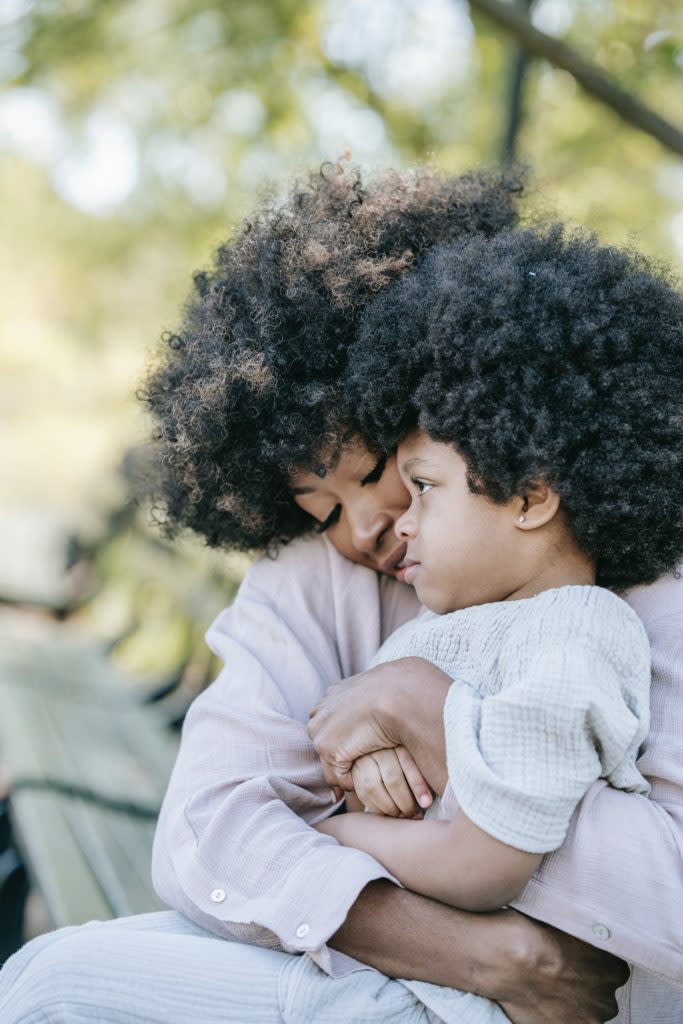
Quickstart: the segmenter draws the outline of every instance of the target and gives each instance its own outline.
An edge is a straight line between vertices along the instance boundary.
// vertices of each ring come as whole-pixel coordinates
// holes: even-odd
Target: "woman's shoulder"
[[[338,649],[341,663],[346,674],[352,674],[365,668],[385,638],[395,629],[418,613],[419,605],[411,588],[342,556],[326,537],[313,534],[299,538],[284,546],[273,556],[263,555],[251,565],[244,578],[232,609],[224,613],[232,616],[241,609],[262,605],[297,633],[320,627]]]
[[[260,594],[270,600],[297,595],[314,601],[322,596],[329,599],[334,588],[343,590],[350,585],[353,577],[358,578],[371,571],[355,565],[341,556],[326,538],[313,533],[302,536],[280,547],[272,553],[261,554],[250,566],[243,579],[239,592],[243,596]]]
[[[683,625],[683,564],[675,570],[661,577],[652,583],[634,587],[624,593],[624,599],[640,618],[648,630],[658,624],[664,623],[668,620],[677,625],[679,636]]]

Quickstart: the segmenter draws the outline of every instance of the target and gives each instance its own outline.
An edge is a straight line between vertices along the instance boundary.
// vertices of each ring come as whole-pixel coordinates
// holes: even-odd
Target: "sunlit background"
[[[2,277],[1,379],[2,559],[0,590],[50,605],[58,587],[84,587],[83,579],[60,578],[64,536],[107,539],[98,550],[96,600],[87,601],[88,625],[104,635],[127,629],[135,616],[151,623],[160,602],[157,632],[120,646],[121,658],[134,669],[155,666],[161,639],[169,634],[165,553],[133,539],[128,526],[107,531],[102,524],[125,500],[125,486],[115,474],[125,452],[145,437],[146,424],[133,393],[161,330],[175,325],[192,274],[267,188],[276,189],[347,149],[364,168],[406,167],[428,158],[449,172],[499,162],[517,50],[513,39],[459,0],[222,0],[3,0],[0,4],[0,269]],[[589,226],[611,241],[630,242],[683,268],[683,159],[584,93],[569,73],[537,59],[528,66],[516,151],[534,170],[534,206]],[[683,129],[683,34],[677,0],[539,0],[530,7],[534,25],[560,38],[660,115]],[[192,614],[201,621],[216,610],[241,571],[244,562],[194,556],[216,586],[201,586]],[[183,576],[183,601],[191,588]]]

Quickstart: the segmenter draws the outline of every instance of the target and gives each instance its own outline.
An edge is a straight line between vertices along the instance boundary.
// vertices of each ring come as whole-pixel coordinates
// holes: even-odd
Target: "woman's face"
[[[297,474],[290,482],[294,501],[319,524],[318,530],[325,533],[338,551],[346,558],[400,579],[402,571],[398,568],[405,556],[407,540],[397,538],[394,527],[397,520],[410,505],[410,496],[398,472],[395,454],[376,458],[361,442],[346,447],[334,468]]]

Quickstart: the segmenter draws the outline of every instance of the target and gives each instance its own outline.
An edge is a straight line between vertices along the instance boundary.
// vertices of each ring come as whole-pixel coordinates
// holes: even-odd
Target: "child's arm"
[[[491,911],[499,908],[517,897],[540,863],[543,855],[526,853],[501,842],[479,828],[460,810],[453,821],[424,821],[402,820],[367,814],[349,813],[331,818],[316,826],[318,830],[334,837],[342,846],[351,846],[370,854],[386,868],[408,889],[468,911]]]

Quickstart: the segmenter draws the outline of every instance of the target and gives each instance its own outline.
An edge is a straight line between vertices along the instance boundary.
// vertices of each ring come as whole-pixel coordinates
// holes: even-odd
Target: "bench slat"
[[[31,879],[42,894],[55,927],[70,924],[81,924],[93,919],[106,919],[112,916],[110,905],[87,863],[65,816],[64,800],[49,793],[20,792],[12,798],[12,818],[16,840],[25,862]]]
[[[137,705],[124,683],[113,691],[109,666],[95,664],[89,648],[80,662],[73,646],[52,653],[52,659],[21,656],[21,644],[14,644],[0,656],[0,759],[11,778],[52,779],[86,787],[112,798],[153,807],[159,807],[177,750],[177,739],[166,729],[154,708]],[[55,926],[160,909],[162,905],[151,887],[150,864],[155,821],[109,809],[87,800],[54,792],[22,789],[12,794],[11,806],[18,842],[33,879],[43,893]],[[43,685],[35,684],[40,670]]]
[[[165,908],[153,890],[150,877],[152,843],[155,823],[131,819],[115,811],[111,811],[77,800],[71,800],[66,815],[73,832],[90,868],[107,899],[110,909],[108,916],[126,916]]]

